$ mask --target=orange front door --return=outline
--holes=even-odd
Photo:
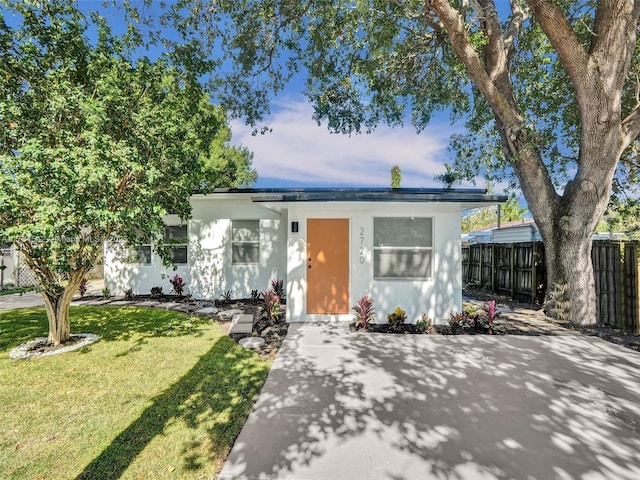
[[[345,314],[349,312],[349,219],[307,219],[307,314]]]

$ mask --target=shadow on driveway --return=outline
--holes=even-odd
[[[531,479],[573,478],[640,479],[640,354],[597,339],[575,335],[536,337],[502,336],[439,336],[364,334],[349,334],[345,324],[293,324],[254,409],[237,440],[219,478],[340,479]]]

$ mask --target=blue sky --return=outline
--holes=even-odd
[[[276,97],[271,106],[271,114],[261,122],[272,130],[268,133],[252,135],[253,129],[240,119],[232,119],[233,143],[247,146],[254,154],[253,164],[259,177],[256,187],[285,187],[300,186],[329,187],[333,186],[384,187],[390,185],[390,168],[397,164],[402,170],[402,187],[442,187],[441,183],[434,181],[434,175],[444,171],[444,164],[452,155],[447,151],[450,135],[463,130],[460,125],[452,126],[446,113],[435,115],[429,127],[418,134],[408,120],[404,127],[391,128],[381,124],[372,134],[348,135],[330,133],[325,125],[318,125],[312,117],[313,111],[303,94],[303,75],[297,75],[287,88]],[[124,29],[121,15],[112,8],[105,10],[99,0],[80,0],[80,7],[84,10],[101,10],[115,32],[120,32]],[[484,187],[484,181],[479,179],[477,187]]]
[[[442,187],[433,177],[444,170],[444,162],[450,157],[447,148],[450,136],[456,129],[450,125],[445,115],[435,118],[427,129],[418,134],[410,124],[396,129],[381,124],[372,134],[348,135],[330,133],[325,124],[319,126],[312,118],[313,108],[295,87],[290,87],[284,94],[277,97],[273,104],[272,113],[265,121],[272,131],[265,134],[252,135],[252,127],[246,126],[240,119],[232,121],[233,142],[241,143],[254,152],[254,165],[260,175],[256,187],[319,186],[329,187],[333,186],[384,187],[390,185],[390,169],[397,164],[402,169],[402,187]]]

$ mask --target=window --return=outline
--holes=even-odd
[[[432,218],[409,217],[389,217],[385,218],[374,218],[374,278],[378,279],[397,278],[416,278],[424,279],[432,277],[433,237],[433,223]]]
[[[170,247],[170,259],[173,264],[188,264],[188,255],[187,242],[188,244],[187,227],[186,223],[181,225],[166,226],[164,230],[164,244]]]
[[[146,265],[151,264],[152,249],[150,244],[145,245],[139,245],[127,248],[125,262],[132,264],[142,264]]]
[[[260,228],[259,220],[232,220],[232,264],[254,264],[259,263],[259,250]]]

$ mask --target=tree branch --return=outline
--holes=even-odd
[[[621,126],[623,135],[620,148],[620,154],[640,135],[640,104],[639,102],[623,121]]]
[[[465,66],[470,76],[490,105],[499,121],[506,127],[521,123],[521,119],[508,100],[499,90],[486,71],[483,63],[474,48],[468,35],[463,19],[457,10],[451,6],[447,0],[431,0],[431,7],[445,27],[451,40],[451,44],[456,54]]]
[[[562,63],[565,67],[574,86],[578,97],[583,93],[589,96],[588,71],[588,56],[564,14],[560,9],[547,0],[526,0],[533,10],[533,14],[558,54]]]
[[[518,36],[523,24],[529,17],[528,11],[527,11],[522,7],[521,0],[510,0],[510,4],[512,12],[512,15],[506,28],[504,35],[504,43],[509,61],[515,53],[515,40]]]

